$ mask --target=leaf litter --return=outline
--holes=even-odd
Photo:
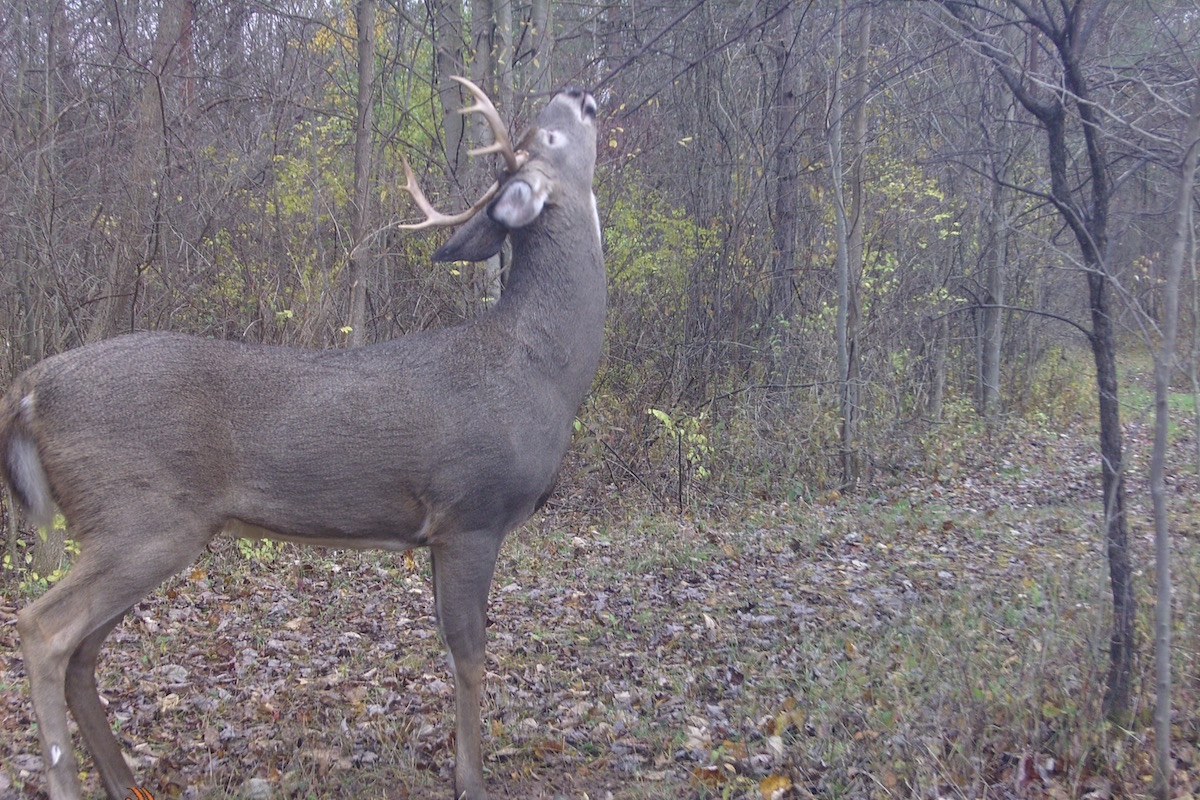
[[[1097,800],[1143,794],[1150,769],[1152,687],[1146,684],[1129,730],[1098,723],[1106,660],[1107,605],[1094,453],[1085,434],[1018,429],[968,445],[931,474],[907,474],[859,496],[824,495],[810,503],[755,502],[719,518],[694,518],[625,507],[602,519],[574,511],[570,496],[510,538],[502,554],[489,608],[489,657],[485,682],[485,748],[490,791],[498,798],[1088,797]],[[421,798],[449,795],[453,755],[452,684],[436,629],[425,558],[283,547],[268,561],[247,560],[230,541],[217,541],[194,567],[142,602],[112,634],[97,673],[109,717],[135,768],[156,797]],[[18,604],[8,590],[0,598],[0,798],[34,797],[43,777],[14,622]],[[1197,737],[1197,558],[1190,530],[1178,536],[1176,797],[1194,792]],[[1131,519],[1145,628],[1150,625],[1149,517],[1135,501]],[[1173,475],[1176,519],[1195,519],[1195,471],[1181,466]],[[85,788],[95,796],[101,787],[85,757]],[[1174,455],[1183,464],[1190,443],[1185,433]],[[1130,427],[1131,452],[1148,432]]]

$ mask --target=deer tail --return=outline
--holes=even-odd
[[[36,391],[19,378],[7,395],[0,399],[0,473],[21,505],[25,508],[30,522],[39,527],[49,527],[53,522],[55,505],[38,449],[32,423],[35,413]]]

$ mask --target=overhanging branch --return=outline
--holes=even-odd
[[[997,309],[1005,311],[1012,311],[1050,318],[1064,323],[1076,329],[1092,342],[1094,336],[1093,332],[1074,320],[1053,312],[1025,307],[1002,304],[975,303],[970,305],[954,308],[940,314],[935,315],[930,319],[938,320],[951,315],[981,309]]]

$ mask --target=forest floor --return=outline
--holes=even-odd
[[[1145,410],[1126,413],[1133,543],[1142,640],[1130,726],[1101,723],[1110,605],[1101,536],[1095,434],[1086,423],[1060,430],[1016,422],[998,430],[948,433],[938,465],[846,497],[831,493],[803,503],[752,502],[714,519],[614,507],[604,520],[553,508],[510,537],[501,556],[491,597],[484,742],[489,788],[495,798],[655,798],[1126,797],[1147,795],[1151,770],[1153,530],[1146,484],[1151,425]],[[110,638],[98,676],[111,721],[153,797],[448,798],[453,754],[452,687],[434,622],[426,558],[255,545],[221,539],[195,566],[140,604]],[[1194,431],[1182,418],[1174,432],[1169,486],[1175,527],[1175,797],[1192,796],[1200,780],[1200,561]],[[24,596],[11,585],[0,590],[0,799],[40,797],[41,767],[14,622]],[[82,759],[85,787],[93,797],[102,793],[88,757]]]

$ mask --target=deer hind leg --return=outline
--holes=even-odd
[[[95,625],[90,607],[90,585],[97,580],[94,569],[81,562],[64,578],[39,599],[19,612],[17,622],[23,656],[30,684],[32,705],[38,722],[48,794],[52,800],[74,800],[80,796],[77,768],[67,721],[65,687],[67,666],[72,654]]]
[[[131,788],[138,784],[129,767],[114,736],[99,698],[95,675],[96,662],[101,646],[111,631],[125,615],[126,609],[85,637],[68,661],[65,686],[67,702],[88,750],[92,756],[109,797],[129,797]]]
[[[462,535],[454,544],[434,547],[431,551],[436,614],[440,630],[447,646],[455,682],[456,734],[455,797],[461,800],[486,800],[486,790],[482,773],[481,714],[481,688],[484,671],[487,600],[501,537],[486,533]]]
[[[166,578],[194,559],[208,538],[200,535],[181,547],[179,538],[168,542],[150,535],[120,537],[120,547],[105,547],[105,531],[91,531],[77,562],[65,578],[18,614],[17,623],[44,759],[47,788],[51,800],[79,800],[81,788],[66,715],[67,699],[111,799],[122,800],[135,783],[112,734],[97,695],[94,674],[95,659],[106,634],[132,605]],[[135,549],[127,546],[130,541],[139,543]]]

